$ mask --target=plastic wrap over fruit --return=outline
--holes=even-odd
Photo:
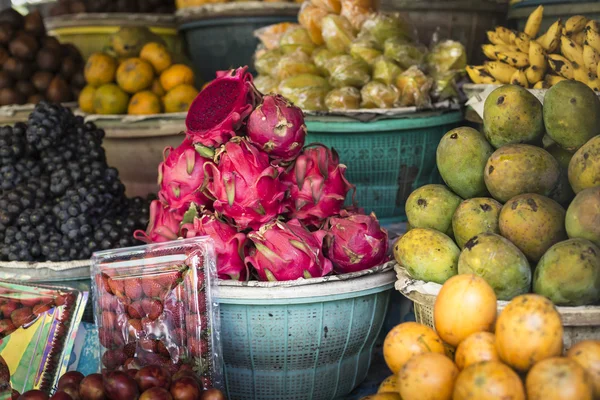
[[[284,53],[288,54],[296,52],[297,50],[301,50],[309,55],[312,53],[316,46],[308,32],[305,28],[301,27],[297,27],[292,29],[287,30],[282,36],[280,42],[280,48]]]
[[[109,371],[120,369],[140,368],[147,365],[161,365],[174,374],[182,368],[192,368],[208,386],[221,386],[222,353],[220,343],[219,309],[215,299],[218,295],[216,257],[214,242],[209,236],[204,236],[163,243],[94,253],[92,260],[92,276],[95,314],[101,347],[101,369]]]
[[[280,40],[283,35],[287,30],[299,27],[301,26],[298,24],[287,22],[283,22],[276,24],[260,28],[254,31],[254,36],[258,38],[265,47],[270,50],[279,47]]]
[[[271,76],[263,75],[258,75],[254,80],[254,85],[261,93],[266,94],[276,92],[279,81]]]
[[[312,55],[312,59],[314,63],[317,67],[321,75],[329,76],[329,68],[328,68],[330,61],[336,57],[337,55],[328,49],[326,48],[320,48],[315,50]]]
[[[395,82],[400,94],[399,105],[403,107],[413,106],[422,107],[431,106],[431,100],[429,94],[433,83],[433,79],[427,76],[417,67],[413,66],[399,75]]]
[[[326,79],[317,75],[306,74],[302,74],[290,77],[280,82],[278,89],[279,93],[290,100],[297,106],[304,110],[319,111],[326,110],[325,101],[325,96],[332,89]]]
[[[397,105],[399,98],[399,91],[395,86],[376,81],[372,81],[365,85],[361,90],[362,101],[361,106],[363,108],[392,108]]]
[[[354,57],[361,60],[365,61],[368,65],[373,65],[376,59],[382,55],[381,48],[376,41],[369,37],[364,37],[358,38],[350,45],[350,54]]]
[[[310,0],[310,3],[315,6],[331,13],[339,14],[341,11],[341,4],[340,0]]]
[[[412,28],[405,18],[400,13],[373,13],[367,18],[362,26],[359,36],[363,36],[368,35],[378,42],[382,47],[388,39],[403,39],[410,40],[412,37]]]
[[[298,21],[307,31],[313,42],[318,45],[323,45],[324,41],[322,35],[322,19],[330,13],[326,10],[313,5],[309,2],[304,2],[298,15]]]
[[[342,0],[341,3],[342,7],[341,8],[340,15],[346,18],[350,23],[356,30],[360,30],[362,26],[370,14],[376,11],[376,3],[372,0]]]
[[[397,78],[404,70],[398,66],[396,62],[384,56],[380,56],[374,63],[372,67],[373,68],[372,75],[373,80],[379,81],[389,85],[395,84]]]
[[[359,89],[352,87],[342,87],[331,90],[327,95],[325,99],[325,104],[328,110],[351,110],[360,108],[361,96]]]
[[[397,62],[402,68],[407,69],[415,65],[419,66],[424,63],[427,51],[426,48],[410,43],[408,43],[402,39],[387,39],[384,45],[384,55],[389,58]]]
[[[348,86],[361,87],[370,81],[371,77],[369,73],[369,66],[363,61],[355,58],[349,55],[341,55],[332,59],[328,66],[330,75],[329,82],[333,87],[341,87]]]
[[[331,14],[323,18],[322,23],[322,36],[327,48],[333,52],[338,54],[347,53],[357,33],[348,20],[344,17],[332,14]]]
[[[280,59],[277,65],[276,72],[274,77],[281,81],[289,77],[304,73],[313,74],[318,74],[318,69],[309,56],[301,50],[294,51],[294,53],[283,55]]]
[[[459,42],[447,40],[439,43],[434,46],[427,55],[426,59],[428,68],[431,73],[445,73],[449,71],[456,70],[462,71],[466,68],[467,60],[465,47]]]
[[[273,50],[269,50],[258,52],[255,56],[255,68],[259,74],[271,76],[275,76],[278,63],[281,58],[283,54],[278,48]]]
[[[458,99],[460,96],[456,83],[457,81],[463,73],[463,71],[451,70],[446,72],[434,74],[432,79],[434,80],[432,89],[430,93],[432,98],[433,98],[437,101],[441,101],[451,99]]]

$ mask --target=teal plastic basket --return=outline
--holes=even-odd
[[[364,380],[370,367],[372,351],[384,321],[391,292],[396,278],[390,265],[354,274],[288,282],[220,282],[219,293],[224,370],[227,395],[228,400],[330,400],[344,397]]]
[[[408,117],[370,122],[344,121],[320,117],[308,118],[306,122],[308,133],[306,143],[318,142],[334,148],[340,156],[340,161],[347,166],[346,178],[357,187],[356,198],[358,204],[368,212],[374,211],[382,223],[392,223],[406,220],[404,206],[408,197],[412,191],[421,186],[432,183],[441,183],[441,178],[436,166],[436,149],[443,135],[460,124],[463,119],[462,113],[457,111],[440,114],[423,113]]]

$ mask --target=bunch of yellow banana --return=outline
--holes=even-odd
[[[584,83],[596,91],[600,90],[600,24],[581,15],[572,16],[563,23],[560,19],[550,26],[546,32],[538,36],[544,9],[541,5],[529,15],[523,32],[515,32],[503,27],[498,27],[486,33],[490,43],[482,46],[483,53],[490,60],[482,66],[467,66],[467,72],[473,83],[492,84],[504,84],[509,83],[538,89],[550,87],[563,79],[577,80]]]

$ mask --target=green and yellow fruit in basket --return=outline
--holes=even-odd
[[[482,66],[467,66],[467,73],[473,82],[479,84],[513,84],[528,88],[542,89],[551,87],[562,80],[575,80],[583,83],[596,91],[600,90],[600,70],[598,66],[600,59],[600,24],[580,15],[573,16],[564,21],[560,19],[553,23],[545,33],[539,32],[544,10],[543,6],[539,6],[530,14],[523,32],[512,31],[500,26],[486,33],[490,43],[482,46],[482,51],[489,60]]]
[[[133,54],[131,48],[137,51],[133,57],[118,58],[106,53],[96,53],[90,56],[85,67],[85,77],[88,84],[80,94],[79,105],[82,111],[93,114],[114,114],[149,115],[161,113],[186,112],[199,91],[194,87],[195,77],[191,68],[183,64],[173,64],[173,56],[161,42],[142,43],[143,36],[138,38],[133,32],[126,32],[112,42],[115,53],[120,56]]]

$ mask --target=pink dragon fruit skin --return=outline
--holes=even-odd
[[[266,153],[261,152],[244,138],[235,137],[218,150],[216,157],[218,165],[210,163],[205,164],[205,173],[210,177],[206,190],[215,200],[213,204],[215,210],[230,219],[234,220],[237,227],[242,230],[247,228],[258,229],[261,225],[274,219],[285,210],[283,200],[285,193],[285,185],[279,180],[279,176],[284,170],[280,167],[272,166]]]
[[[245,259],[246,264],[256,270],[260,279],[264,281],[288,281],[303,278],[312,278],[325,276],[333,270],[332,262],[325,258],[323,252],[323,242],[326,232],[322,230],[310,233],[296,218],[287,222],[276,221],[266,224],[259,229],[248,234],[248,238],[254,245]]]
[[[169,210],[160,200],[154,200],[150,205],[150,216],[148,226],[146,232],[139,230],[134,232],[134,237],[137,239],[146,243],[155,243],[176,240],[179,235],[180,225],[183,219],[183,215]]]
[[[381,264],[387,260],[388,240],[387,231],[380,226],[375,214],[367,215],[355,213],[350,213],[343,209],[339,216],[330,217],[328,221],[327,250],[327,256],[333,263],[335,272],[339,274],[356,272],[371,268]]]
[[[237,231],[235,228],[220,220],[215,214],[205,212],[194,218],[193,222],[185,224],[181,227],[183,237],[188,238],[207,235],[211,237],[215,244],[215,250],[217,257],[217,270],[220,279],[229,280],[241,280],[245,281],[249,278],[248,269],[245,264],[244,259],[244,249],[246,242],[246,235]]]
[[[340,212],[343,206],[346,195],[354,186],[349,183],[345,177],[346,166],[340,163],[336,153],[324,146],[305,148],[303,152],[296,160],[292,169],[284,176],[283,180],[289,188],[289,206],[291,218],[297,218],[307,225],[319,226],[323,220]]]
[[[201,91],[190,106],[186,119],[187,134],[194,142],[210,148],[217,147],[225,143],[232,137],[236,135],[236,131],[241,127],[260,99],[260,94],[252,83],[252,75],[247,72],[247,66],[235,70],[225,71],[219,71],[216,78]]]
[[[158,194],[160,200],[167,204],[172,211],[186,211],[191,203],[199,205],[208,206],[213,204],[200,190],[204,182],[204,164],[211,161],[203,157],[197,152],[190,139],[186,138],[177,148],[166,147],[164,161],[160,163],[158,169],[159,175],[158,182],[160,186],[160,190]]]
[[[272,159],[288,162],[293,160],[299,155],[303,148],[307,131],[302,110],[291,103],[281,95],[265,95],[263,99],[262,103],[255,108],[248,118],[246,130],[249,140],[264,151],[268,153]]]

